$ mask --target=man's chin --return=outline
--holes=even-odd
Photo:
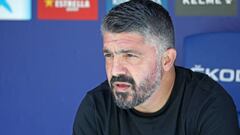
[[[116,100],[118,99],[123,101],[127,101],[130,97],[129,92],[119,92],[115,91],[114,95]]]
[[[127,98],[123,99],[121,94],[121,96],[118,96],[120,95],[116,96],[114,95],[116,105],[120,108],[125,109],[131,109],[141,104],[140,102],[134,100],[133,97],[129,96]]]

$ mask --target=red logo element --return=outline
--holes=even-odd
[[[97,20],[98,16],[98,1],[96,0],[38,0],[38,17],[39,19],[50,20]]]

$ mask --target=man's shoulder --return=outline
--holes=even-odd
[[[183,91],[185,101],[184,104],[187,104],[188,108],[189,108],[191,112],[200,111],[202,112],[202,109],[205,109],[210,107],[213,108],[222,104],[227,104],[232,106],[233,104],[232,98],[230,96],[222,86],[207,75],[202,73],[196,72],[194,72],[188,69],[182,68],[181,67],[177,69],[181,72],[183,72],[180,74],[185,74],[185,82],[184,93]]]
[[[177,74],[180,74],[180,76],[185,78],[186,89],[187,88],[189,88],[193,90],[198,90],[200,92],[208,93],[207,95],[209,96],[213,94],[227,94],[223,87],[217,82],[211,78],[207,75],[203,73],[198,72],[194,72],[191,70],[186,68],[180,67],[175,67],[177,68],[176,70]]]
[[[181,86],[183,87],[182,94],[183,98],[184,96],[184,102],[188,107],[193,108],[190,110],[196,110],[200,109],[206,105],[216,104],[218,102],[224,103],[225,102],[232,102],[232,98],[222,86],[207,75],[199,72],[194,72],[189,69],[183,68],[178,66],[176,71],[177,73],[180,77],[182,85]]]
[[[223,87],[218,83],[212,79],[207,75],[202,73],[194,72],[190,70],[182,68],[177,68],[181,73],[179,74],[184,74],[185,78],[184,84],[185,84],[182,96],[182,106],[184,118],[186,118],[187,124],[188,122],[189,129],[198,129],[198,127],[205,127],[202,129],[207,131],[212,130],[207,127],[216,126],[222,127],[219,130],[220,131],[224,131],[225,128],[229,132],[236,133],[236,127],[237,123],[236,116],[236,108],[231,97]],[[193,124],[197,122],[197,125]],[[224,118],[225,120],[221,119]]]

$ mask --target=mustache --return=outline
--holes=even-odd
[[[112,87],[113,85],[113,83],[116,82],[126,82],[132,84],[134,86],[135,86],[135,82],[133,78],[129,76],[123,75],[120,75],[116,76],[112,76],[111,80],[110,81]]]

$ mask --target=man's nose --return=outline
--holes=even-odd
[[[112,68],[112,74],[113,76],[117,76],[122,74],[126,74],[127,72],[127,68],[125,63],[124,60],[123,60],[119,57],[115,57],[113,61]]]

